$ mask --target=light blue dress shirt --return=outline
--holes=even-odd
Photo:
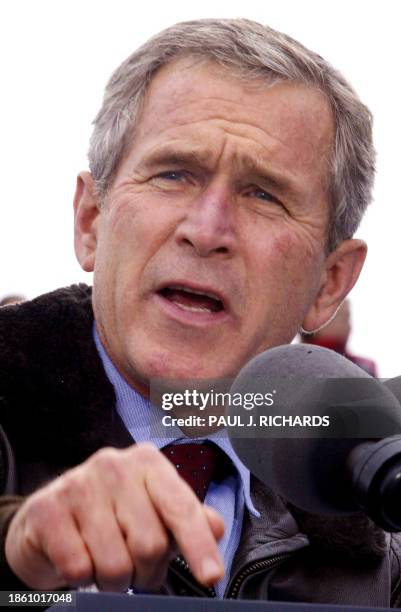
[[[253,504],[250,494],[250,473],[236,455],[224,430],[220,430],[203,438],[195,438],[192,442],[212,441],[224,451],[232,461],[236,469],[234,473],[218,484],[211,482],[204,502],[219,512],[225,520],[225,532],[218,544],[226,569],[225,576],[215,586],[216,596],[222,599],[227,584],[234,555],[240,541],[245,505],[249,512],[258,517],[260,516]],[[188,442],[182,431],[177,427],[169,427],[169,435],[166,437],[166,429],[161,422],[161,412],[129,385],[116,369],[101,343],[94,324],[93,335],[96,346],[107,376],[114,388],[116,396],[116,409],[135,442],[152,442],[157,448],[161,448],[168,444],[178,444]]]

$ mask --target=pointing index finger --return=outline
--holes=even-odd
[[[157,470],[149,470],[145,477],[145,485],[152,500],[165,525],[172,534],[181,552],[184,556],[197,580],[208,587],[224,576],[224,566],[217,546],[216,537],[221,537],[223,531],[222,524],[217,530],[213,522],[209,520],[208,513],[203,505],[189,486],[178,474],[167,459],[157,466]]]

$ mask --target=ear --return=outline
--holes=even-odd
[[[345,298],[357,281],[365,260],[367,252],[367,245],[361,240],[352,239],[344,241],[332,252],[328,256],[325,263],[320,285],[319,290],[313,303],[310,307],[303,321],[302,326],[305,331],[312,331],[320,328],[330,321]]]
[[[89,172],[81,172],[77,178],[76,189],[74,199],[74,244],[76,256],[83,270],[90,272],[94,270],[97,241],[97,229],[100,211],[95,193],[93,177]]]

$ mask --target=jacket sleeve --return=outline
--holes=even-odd
[[[11,446],[3,429],[0,424],[0,491],[1,495],[14,494],[17,490],[17,480],[15,458]]]
[[[28,587],[17,578],[10,568],[6,560],[5,553],[5,541],[9,525],[13,517],[22,504],[25,498],[19,496],[5,495],[0,496],[0,583],[2,588],[6,590],[27,590]]]
[[[17,484],[15,462],[11,446],[1,426],[0,427],[0,532],[0,583],[2,587],[8,590],[19,590],[27,588],[15,575],[8,566],[5,555],[5,541],[9,525],[14,515],[22,504],[25,498],[14,494],[17,489]]]

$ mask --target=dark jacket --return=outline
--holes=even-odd
[[[26,303],[0,309],[0,423],[6,435],[0,437],[0,485],[5,493],[0,500],[0,583],[2,589],[17,589],[23,586],[8,568],[4,555],[4,540],[10,520],[27,495],[67,469],[83,461],[102,446],[125,447],[133,442],[115,410],[115,391],[106,376],[92,338],[93,318],[90,289],[83,285],[59,290]],[[262,516],[259,520],[246,513],[240,544],[234,560],[226,596],[240,598],[401,607],[400,538],[383,532],[360,513],[344,518],[318,517],[287,507],[283,500],[253,478],[251,488],[252,499]],[[160,592],[187,595],[212,596],[213,592],[196,584],[184,562],[178,559],[172,562],[166,583]]]

